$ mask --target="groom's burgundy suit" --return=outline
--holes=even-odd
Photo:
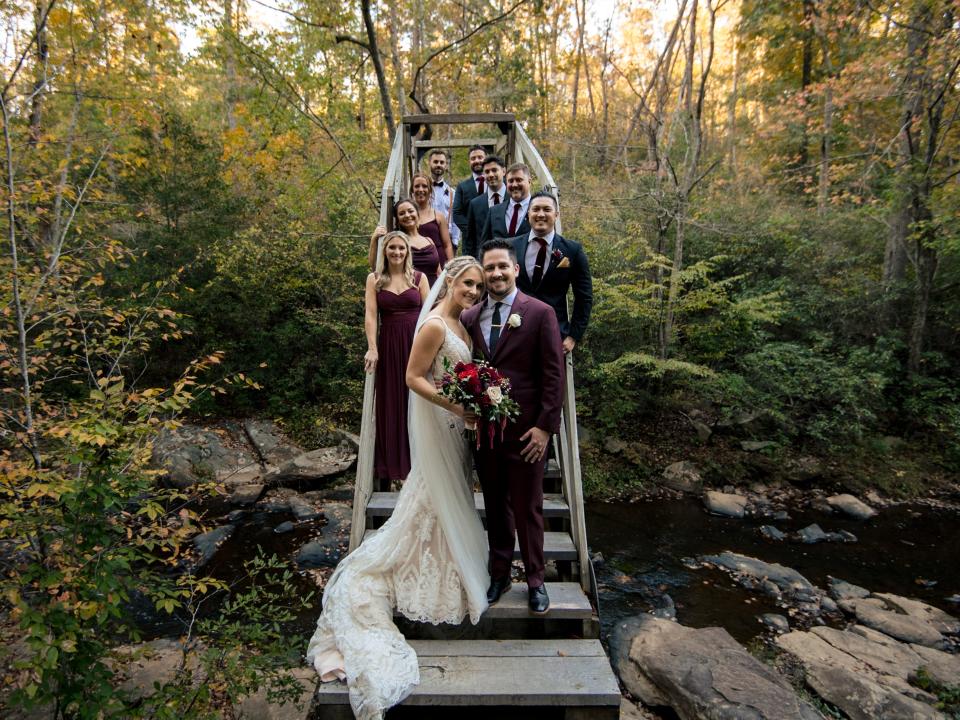
[[[564,361],[556,315],[550,306],[518,291],[503,327],[492,358],[480,327],[481,303],[463,313],[461,319],[473,338],[475,357],[482,357],[510,379],[512,397],[520,407],[519,419],[506,425],[503,442],[497,434],[491,449],[485,432],[480,435],[480,448],[476,454],[477,469],[484,495],[490,552],[489,559],[491,577],[495,579],[509,578],[516,533],[529,587],[537,587],[544,583],[543,522],[543,480],[545,461],[530,463],[522,459],[521,452],[526,443],[519,438],[533,426],[552,434],[558,432],[561,418]],[[508,320],[514,315],[520,316],[520,325],[514,328]]]

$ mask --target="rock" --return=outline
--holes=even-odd
[[[311,668],[296,668],[283,671],[284,675],[299,684],[301,690],[298,698],[294,701],[289,701],[282,704],[268,701],[268,688],[264,687],[257,691],[254,695],[244,698],[240,702],[236,716],[237,720],[305,720],[310,717],[312,697],[318,683],[316,672]]]
[[[326,520],[326,524],[323,531],[325,536],[339,535],[343,537],[348,538],[352,521],[352,507],[349,503],[329,502],[323,506],[323,515]]]
[[[345,442],[350,446],[354,453],[359,450],[360,442],[360,436],[342,428],[335,428],[333,432],[340,440],[341,444]]]
[[[746,452],[756,452],[775,447],[779,444],[773,441],[763,441],[745,440],[740,442],[741,449]]]
[[[827,533],[830,541],[836,541],[848,543],[854,543],[859,541],[856,535],[846,530],[839,530],[841,531]]]
[[[287,505],[290,511],[298,521],[306,521],[314,519],[321,515],[320,511],[304,499],[298,495],[293,495],[287,499]]]
[[[717,492],[718,491],[707,491],[704,495],[704,503],[708,510],[712,513],[728,517],[741,518],[745,516],[748,501],[746,497],[740,495]]]
[[[295,560],[300,568],[305,569],[336,566],[342,554],[338,545],[340,544],[321,540],[316,540],[307,543],[300,548]]]
[[[601,566],[605,563],[605,559],[601,551],[596,551],[591,555],[590,559],[592,563],[596,566]]]
[[[823,466],[820,460],[812,456],[801,456],[788,462],[785,469],[787,478],[791,483],[800,484],[805,484],[822,476],[823,474]]]
[[[184,650],[187,649],[185,670],[190,674],[190,683],[197,686],[204,681],[205,675],[199,662],[200,646],[186,646],[179,641],[168,639],[157,639],[143,644],[122,646],[114,649],[111,664],[115,666],[118,674],[125,678],[119,687],[130,699],[139,700],[152,696],[156,691],[155,685],[163,686],[175,680],[181,663],[184,659]]]
[[[820,717],[812,707],[798,699],[788,684],[773,669],[754,658],[722,628],[695,629],[649,616],[641,619],[630,644],[629,658],[642,682],[634,684],[623,681],[628,690],[648,705],[669,705],[681,719],[710,718],[721,720],[774,718],[778,720],[812,719]]]
[[[772,613],[766,613],[758,617],[759,621],[767,627],[778,633],[782,633],[789,632],[790,628],[789,621],[783,615]]]
[[[887,504],[883,498],[874,490],[868,490],[864,495],[866,502],[875,506],[883,506]]]
[[[198,557],[194,566],[195,570],[201,568],[212,559],[220,545],[228,539],[235,531],[236,525],[228,524],[198,535],[193,538],[193,545],[198,554]]]
[[[940,714],[929,705],[902,692],[904,690],[923,695],[922,691],[911,690],[910,686],[898,676],[879,672],[868,663],[834,646],[826,637],[846,644],[849,648],[870,653],[878,663],[877,654],[883,655],[883,650],[876,648],[866,649],[848,638],[841,640],[839,636],[852,635],[829,628],[816,628],[810,632],[793,632],[777,637],[776,644],[797,657],[803,665],[807,684],[825,700],[841,709],[853,720],[890,720],[902,718],[943,718]]]
[[[322,480],[340,474],[352,466],[356,459],[356,453],[339,446],[338,447],[324,448],[304,453],[265,474],[264,481],[270,484],[282,484],[292,482],[306,482]]]
[[[293,531],[295,526],[293,522],[289,521],[285,521],[274,528],[274,533],[279,534],[284,534]]]
[[[795,570],[775,563],[767,563],[761,560],[732,552],[724,552],[719,555],[703,557],[705,561],[734,572],[740,575],[749,577],[756,581],[768,581],[774,584],[781,593],[800,600],[809,600],[817,596],[817,591],[810,581]]]
[[[912,650],[921,658],[923,667],[930,678],[941,685],[952,687],[960,687],[960,656],[919,645],[911,645]]]
[[[841,579],[830,577],[828,578],[829,586],[829,593],[837,601],[844,600],[865,598],[870,595],[870,591],[862,587],[847,582]]]
[[[350,524],[352,520],[352,508],[348,504],[330,502],[323,507],[323,515],[327,521],[323,529],[321,538],[313,540],[301,547],[296,558],[297,563],[301,568],[334,567],[348,546]]]
[[[806,544],[812,544],[828,540],[829,538],[827,534],[816,524],[812,524],[798,531],[798,536],[801,541]]]
[[[763,425],[770,425],[769,421],[770,417],[768,412],[764,410],[757,411],[742,411],[735,413],[729,417],[723,418],[716,423],[715,428],[716,432],[725,432],[740,435],[750,435],[763,430]]]
[[[770,516],[771,519],[777,521],[781,521],[781,522],[790,520],[791,518],[788,512],[784,510],[774,511]]]
[[[840,605],[845,609],[852,608],[858,620],[863,624],[901,641],[933,647],[940,645],[944,639],[941,633],[925,621],[911,616],[880,608],[869,602],[870,598],[849,600]]]
[[[856,519],[865,520],[870,518],[877,514],[877,511],[850,494],[840,494],[826,498],[826,502],[834,509],[842,512]]]
[[[667,594],[663,594],[658,596],[652,601],[654,608],[652,615],[658,618],[672,620],[676,619],[676,608],[673,599]]]
[[[254,504],[260,497],[264,490],[264,484],[252,484],[239,487],[230,495],[229,502],[234,505],[245,506]]]
[[[694,419],[690,421],[696,433],[700,443],[705,444],[709,441],[713,433],[713,431],[711,427],[705,423],[699,420]]]
[[[610,436],[604,442],[604,449],[607,453],[616,455],[621,453],[628,448],[628,443],[619,438]]]
[[[164,482],[171,487],[185,489],[203,481],[223,480],[241,472],[259,473],[259,466],[251,453],[247,450],[245,441],[232,436],[224,430],[217,430],[188,425],[184,425],[173,430],[163,430],[153,442],[152,463],[166,471]]]
[[[840,612],[840,609],[836,602],[830,597],[825,595],[820,598],[820,606],[822,611],[828,613],[835,614]]]
[[[631,694],[642,699],[649,705],[660,706],[669,705],[669,700],[665,695],[661,695],[657,687],[642,674],[637,666],[629,657],[631,645],[635,636],[642,631],[645,621],[645,616],[635,616],[617,622],[610,636],[609,647],[611,665],[623,684]]]
[[[619,720],[656,720],[657,716],[653,715],[648,712],[641,706],[639,706],[625,698],[621,698],[619,714]]]
[[[874,597],[879,598],[895,609],[913,618],[923,621],[942,634],[960,634],[960,620],[937,608],[917,600],[887,593],[873,593]]]
[[[691,461],[680,461],[667,466],[662,473],[663,484],[672,489],[690,493],[694,493],[699,492],[702,487],[702,478],[699,469]]]
[[[304,453],[302,449],[293,444],[286,441],[281,430],[271,421],[252,419],[243,422],[244,430],[263,460],[270,465],[277,466],[290,461]]]
[[[759,528],[760,534],[765,538],[774,541],[781,541],[785,539],[786,535],[776,527],[768,525],[764,525]]]

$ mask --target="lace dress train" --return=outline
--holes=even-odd
[[[460,624],[467,616],[476,624],[487,606],[485,595],[487,582],[485,537],[468,481],[470,457],[462,437],[463,421],[411,393],[410,422],[412,468],[401,490],[393,515],[378,531],[338,565],[325,589],[321,616],[306,655],[323,680],[346,679],[354,715],[363,720],[379,718],[390,707],[402,701],[420,681],[416,654],[392,621],[394,608],[413,621]],[[453,362],[470,360],[470,349],[447,326],[446,338],[433,365],[433,376],[440,376],[444,357]]]

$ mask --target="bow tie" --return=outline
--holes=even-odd
[[[442,181],[440,182],[434,182],[433,185],[435,187],[443,187],[445,183]]]

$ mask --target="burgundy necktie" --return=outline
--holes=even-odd
[[[477,191],[478,195],[483,193],[485,188],[484,182],[484,178],[482,176],[478,178]]]
[[[532,280],[532,285],[535,287],[539,285],[542,279],[546,257],[547,244],[545,239],[541,238],[534,238],[534,240],[540,244],[540,247],[536,258]]]
[[[515,203],[512,216],[509,227],[509,234],[512,238],[515,235],[519,217],[520,209],[521,208],[520,203]]]
[[[493,205],[497,205],[501,202],[500,201],[499,193],[495,192],[493,195]]]

